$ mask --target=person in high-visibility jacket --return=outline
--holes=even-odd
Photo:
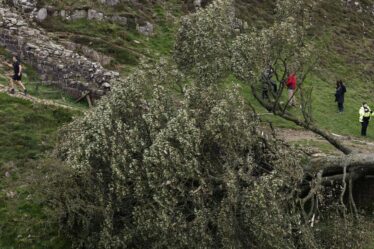
[[[368,105],[364,102],[362,106],[359,111],[360,118],[359,119],[360,122],[362,127],[361,130],[361,134],[362,136],[366,136],[367,134],[367,128],[369,124],[369,122],[371,118],[372,113],[373,113]]]

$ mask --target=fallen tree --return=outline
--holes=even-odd
[[[299,150],[291,151],[287,145],[262,131],[258,117],[245,102],[237,88],[223,92],[216,86],[207,86],[189,82],[178,96],[173,95],[173,83],[187,80],[171,65],[162,65],[137,71],[124,81],[118,82],[110,94],[89,112],[63,129],[57,154],[69,167],[67,174],[68,183],[62,184],[65,188],[54,191],[63,230],[73,242],[73,248],[199,248],[287,248],[291,249],[300,248],[350,248],[326,246],[310,222],[318,206],[319,183],[323,176],[307,181],[308,191],[304,197],[300,191],[306,171],[303,167],[305,158],[299,156]],[[356,245],[361,245],[365,240],[359,240],[365,233],[356,226],[348,238]],[[349,221],[340,217],[337,224],[353,224]],[[341,231],[349,229],[342,226]]]
[[[351,148],[347,146],[337,137],[317,125],[313,118],[311,97],[313,89],[304,85],[309,74],[315,69],[315,65],[319,62],[319,52],[316,48],[314,39],[308,35],[308,31],[312,26],[312,14],[319,1],[303,1],[289,0],[287,1],[278,1],[276,5],[274,23],[268,27],[237,35],[234,31],[230,29],[233,18],[232,9],[229,2],[219,5],[220,1],[214,7],[219,10],[205,16],[203,28],[191,25],[195,17],[190,17],[178,34],[176,46],[178,49],[174,57],[183,59],[176,60],[180,69],[194,75],[197,80],[207,76],[218,76],[212,82],[233,72],[237,78],[249,85],[253,95],[260,105],[275,115],[313,132],[326,140],[346,156],[319,158],[306,166],[304,181],[301,191],[301,203],[305,204],[312,199],[316,198],[322,187],[335,187],[338,183],[342,188],[342,197],[348,190],[351,197],[355,181],[364,178],[371,178],[374,159],[372,154],[358,154]],[[300,96],[300,112],[289,111],[290,98],[284,102],[282,98],[289,72],[298,72],[298,89],[292,94]],[[263,72],[270,68],[274,70],[274,79],[279,87],[277,92],[270,91],[269,97],[265,99],[259,96],[264,84],[259,81]],[[208,27],[212,30],[222,30],[222,32],[205,32],[204,27]],[[198,63],[193,63],[201,57],[205,62],[203,67]],[[351,205],[355,206],[354,199],[350,198]],[[194,15],[203,15],[202,11]],[[220,13],[219,18],[213,13]]]
[[[310,48],[295,37],[290,41],[285,34],[295,35],[300,27],[292,16],[295,11],[299,15],[302,8],[296,0],[277,1],[279,15],[285,18],[269,30],[237,37],[231,28],[232,16],[232,1],[217,0],[207,8],[183,18],[177,38],[174,61],[137,70],[125,80],[117,83],[110,94],[102,99],[98,106],[65,128],[61,135],[57,154],[71,169],[73,191],[57,192],[56,203],[60,204],[62,227],[74,243],[74,248],[255,248],[291,248],[359,248],[364,241],[365,230],[361,228],[346,215],[346,193],[352,194],[354,176],[351,169],[360,168],[360,160],[370,162],[369,156],[356,157],[347,148],[346,153],[351,159],[351,165],[342,157],[331,158],[312,160],[296,151],[290,150],[287,145],[261,130],[260,120],[253,107],[247,105],[236,87],[222,91],[221,81],[234,72],[236,76],[251,86],[254,96],[258,94],[258,76],[269,64],[271,58],[278,58],[273,66],[282,63],[286,67],[278,81],[283,81],[287,75],[288,61],[293,61],[294,66],[304,68],[306,76],[308,71],[302,58],[289,60],[290,55],[303,54],[306,59]],[[342,179],[335,202],[340,205],[327,205],[339,214],[334,219],[336,230],[326,231],[327,239],[321,240],[319,229],[314,229],[316,217],[324,211],[319,208],[323,200],[324,188],[330,181],[338,182]],[[269,101],[261,102],[276,114],[292,119],[310,129],[314,126],[308,92],[301,91],[303,97],[302,122],[287,111],[288,105],[280,102],[282,90]],[[351,208],[355,214],[355,202],[350,202]],[[278,46],[274,46],[272,37],[276,38]],[[330,139],[339,147],[339,141]],[[338,242],[350,240],[348,244]],[[291,53],[295,47],[300,49]]]

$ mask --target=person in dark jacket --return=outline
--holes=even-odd
[[[269,95],[268,93],[270,88],[273,93],[275,93],[277,92],[277,86],[275,82],[272,79],[274,72],[273,68],[270,66],[262,73],[261,77],[262,87],[262,98],[265,99],[269,99]]]
[[[343,112],[344,110],[344,96],[346,92],[346,88],[344,84],[341,80],[338,80],[337,83],[336,87],[335,100],[338,104],[338,110],[339,112]]]
[[[25,87],[22,82],[22,76],[23,68],[21,64],[19,56],[15,55],[13,55],[12,61],[13,59],[13,64],[5,63],[7,65],[12,68],[13,68],[14,73],[12,77],[11,76],[10,84],[11,88],[10,89],[10,93],[14,94],[15,93],[15,89],[14,87],[15,83],[17,85],[23,90],[25,96],[26,94],[27,96],[27,91]]]

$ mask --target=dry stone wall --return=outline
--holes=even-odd
[[[30,26],[26,20],[21,16],[4,6],[0,6],[0,43],[11,51],[20,55],[22,59],[35,68],[41,76],[43,82],[52,83],[64,90],[72,96],[76,97],[80,96],[83,92],[90,91],[93,97],[97,98],[105,94],[104,87],[113,84],[119,77],[118,73],[104,69],[99,63],[91,61],[85,57],[78,54],[70,50],[50,39],[44,30]]]
[[[126,28],[131,28],[133,24],[135,29],[141,34],[147,36],[152,36],[154,33],[154,25],[148,21],[144,21],[140,20],[134,15],[129,13],[121,14],[112,14],[108,15],[101,11],[87,7],[75,9],[58,9],[53,6],[46,6],[38,8],[38,0],[2,0],[7,4],[15,8],[25,16],[27,16],[30,20],[34,20],[41,22],[48,21],[48,17],[52,16],[61,18],[66,21],[72,21],[84,19],[97,21],[99,22],[103,21],[107,21],[115,23]],[[104,0],[100,0],[100,4],[105,4],[111,6],[115,6],[121,2],[130,3],[126,0],[122,1]],[[137,3],[135,0],[131,3]]]
[[[35,11],[37,6],[37,0],[5,0],[2,2],[6,2],[6,3],[18,8],[20,10],[25,13],[29,13]]]

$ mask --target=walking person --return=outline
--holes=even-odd
[[[24,95],[27,95],[27,90],[22,82],[22,76],[23,68],[21,64],[20,60],[18,56],[14,55],[12,59],[13,60],[13,64],[6,63],[9,67],[13,68],[13,76],[11,77],[10,84],[10,93],[13,94],[15,93],[15,89],[14,86],[15,84],[23,90]]]
[[[337,83],[336,87],[335,100],[338,104],[338,109],[339,113],[343,112],[344,110],[344,96],[346,92],[346,88],[344,84],[341,80],[338,80]]]
[[[294,107],[296,104],[295,92],[297,84],[297,77],[295,72],[292,72],[288,77],[286,84],[288,91],[289,104]]]
[[[262,89],[262,98],[265,99],[269,99],[269,95],[268,93],[270,88],[273,93],[276,93],[277,91],[277,86],[275,82],[272,79],[274,72],[271,66],[270,66],[262,73],[261,77]]]
[[[367,134],[367,130],[369,123],[369,122],[371,118],[372,112],[370,108],[365,101],[362,105],[362,106],[359,111],[360,118],[359,119],[360,122],[362,127],[361,130],[361,136],[366,136]]]

